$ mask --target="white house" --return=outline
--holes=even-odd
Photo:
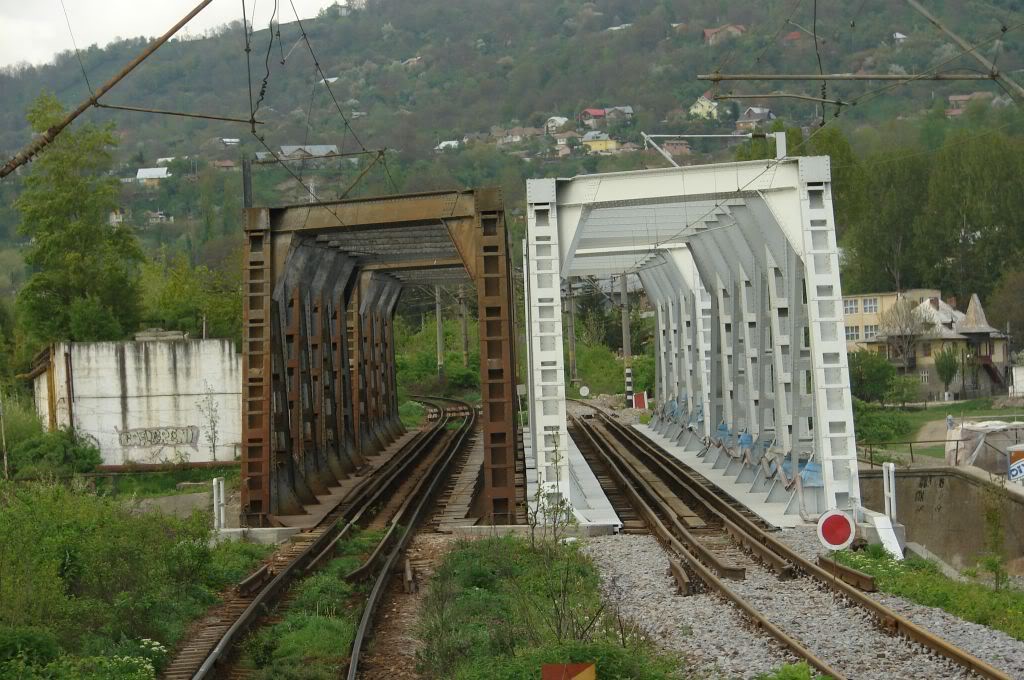
[[[718,110],[719,104],[714,99],[710,90],[701,95],[691,106],[688,111],[691,117],[705,119],[705,120],[712,119],[717,120],[719,115]]]
[[[105,466],[211,462],[237,459],[241,444],[241,362],[232,342],[225,339],[185,339],[181,333],[138,334],[136,342],[56,343],[38,356],[29,377],[33,383],[36,410],[45,426],[52,430],[69,426],[98,445]]]
[[[569,120],[567,117],[557,116],[551,116],[545,123],[544,127],[546,134],[553,135],[559,132],[563,126],[567,124]]]
[[[136,181],[146,186],[156,186],[160,180],[166,179],[172,176],[166,166],[153,168],[138,168],[136,176]]]
[[[461,146],[461,142],[458,140],[448,140],[444,141],[441,141],[438,145],[434,147],[434,151],[438,153],[443,152],[447,150],[457,150]]]

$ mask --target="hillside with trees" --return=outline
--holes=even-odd
[[[707,72],[817,72],[819,53],[824,72],[914,73],[977,68],[930,25],[901,2],[877,12],[861,3],[823,5],[815,18],[812,4],[777,0],[749,4],[674,0],[523,0],[374,0],[362,11],[331,7],[303,23],[309,46],[285,3],[277,23],[245,33],[240,20],[204,36],[170,42],[106,97],[111,103],[248,118],[251,102],[262,141],[243,124],[94,109],[75,124],[103,136],[95,186],[103,186],[91,223],[106,209],[122,212],[124,242],[119,265],[136,305],[102,328],[83,329],[82,337],[120,337],[148,324],[197,332],[205,318],[217,333],[237,338],[239,330],[238,256],[241,220],[241,178],[236,161],[285,144],[334,144],[341,152],[387,147],[384,163],[367,158],[315,160],[290,166],[302,183],[278,165],[258,165],[253,173],[256,205],[307,202],[311,187],[319,199],[483,185],[502,186],[517,249],[525,178],[665,166],[656,153],[585,154],[554,155],[550,135],[507,147],[476,140],[438,154],[437,142],[518,126],[540,127],[554,114],[574,120],[586,106],[631,106],[634,117],[606,128],[620,143],[640,142],[640,133],[732,132],[739,108],[768,101],[777,118],[766,125],[788,131],[790,155],[830,154],[837,225],[844,252],[844,290],[857,293],[929,285],[966,300],[973,291],[982,296],[993,322],[1024,338],[1018,306],[993,302],[1019,299],[1024,233],[1020,192],[1012,190],[1022,169],[1024,119],[993,82],[829,83],[825,95],[857,104],[836,108],[793,99],[724,101],[718,122],[688,116],[688,107],[709,87],[695,76]],[[30,210],[33,181],[47,166],[43,160],[0,182],[0,369],[7,375],[23,366],[45,336],[31,321],[29,300],[40,290],[41,260]],[[88,94],[74,53],[62,53],[50,65],[9,67],[0,74],[0,153],[8,155],[31,138],[29,116],[40,91],[51,92],[66,109]],[[932,0],[928,6],[1013,76],[1022,65],[1021,2]],[[141,49],[146,40],[134,38],[83,50],[82,61],[92,83],[102,82]],[[772,157],[771,144],[759,139],[736,147],[700,139],[684,163]],[[781,91],[820,97],[821,82],[722,84],[717,94]],[[111,182],[170,157],[167,179],[153,185]],[[731,40],[708,45],[703,31],[732,23],[745,29]],[[975,91],[991,93],[950,117],[948,96]],[[75,305],[105,304],[98,289]],[[70,333],[70,320],[42,319]]]

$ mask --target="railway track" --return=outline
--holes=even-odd
[[[345,579],[372,582],[353,645],[347,678],[356,678],[361,650],[371,631],[374,615],[385,586],[417,526],[428,514],[453,465],[476,424],[476,411],[471,405],[456,400],[433,397],[415,397],[428,406],[430,426],[415,435],[401,450],[371,475],[360,481],[315,527],[294,537],[261,567],[236,587],[218,609],[208,616],[180,648],[161,676],[167,680],[199,679],[246,675],[246,671],[230,668],[237,645],[252,628],[269,621],[268,616],[276,607],[275,617],[287,606],[290,585],[332,559],[337,546],[358,528],[373,525],[386,533],[369,558]]]
[[[862,677],[856,662],[808,633],[816,627],[829,626],[838,638],[859,626],[858,639],[873,639],[880,652],[893,654],[893,677],[951,677],[922,670],[922,674],[906,675],[896,670],[897,663],[913,666],[918,655],[922,664],[932,663],[933,656],[960,667],[961,676],[1008,680],[1010,676],[917,625],[858,590],[853,584],[869,585],[869,577],[831,562],[827,570],[809,561],[776,538],[762,522],[714,487],[710,482],[604,410],[579,402],[592,412],[581,417],[570,414],[570,431],[603,486],[614,485],[616,493],[608,498],[625,517],[640,517],[657,539],[681,559],[683,573],[678,575],[691,590],[708,589],[736,606],[753,626],[819,671],[837,679]],[[781,607],[771,599],[800,604],[800,614],[810,618],[807,624],[779,614]]]

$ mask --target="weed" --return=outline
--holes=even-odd
[[[866,551],[858,552],[840,551],[835,554],[838,561],[875,576],[879,589],[927,606],[938,607],[962,619],[1000,630],[1018,639],[1024,640],[1024,592],[1005,588],[998,590],[983,584],[958,582],[947,578],[934,562],[912,557],[899,562],[890,556],[879,546],[870,546]]]

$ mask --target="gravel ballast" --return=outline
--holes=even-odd
[[[649,535],[617,535],[588,538],[583,549],[594,561],[601,573],[602,590],[609,605],[618,607],[621,614],[639,625],[664,648],[684,656],[697,677],[722,678],[754,678],[794,659],[771,640],[754,633],[737,611],[714,595],[706,593],[685,597],[676,595],[675,581],[667,574],[668,556],[658,542]]]
[[[871,597],[913,622],[1015,678],[1024,678],[1024,643],[1000,631],[961,619],[940,609],[921,605],[897,596],[883,593],[871,593]],[[822,549],[813,526],[785,530],[776,536],[806,558],[813,561]]]

